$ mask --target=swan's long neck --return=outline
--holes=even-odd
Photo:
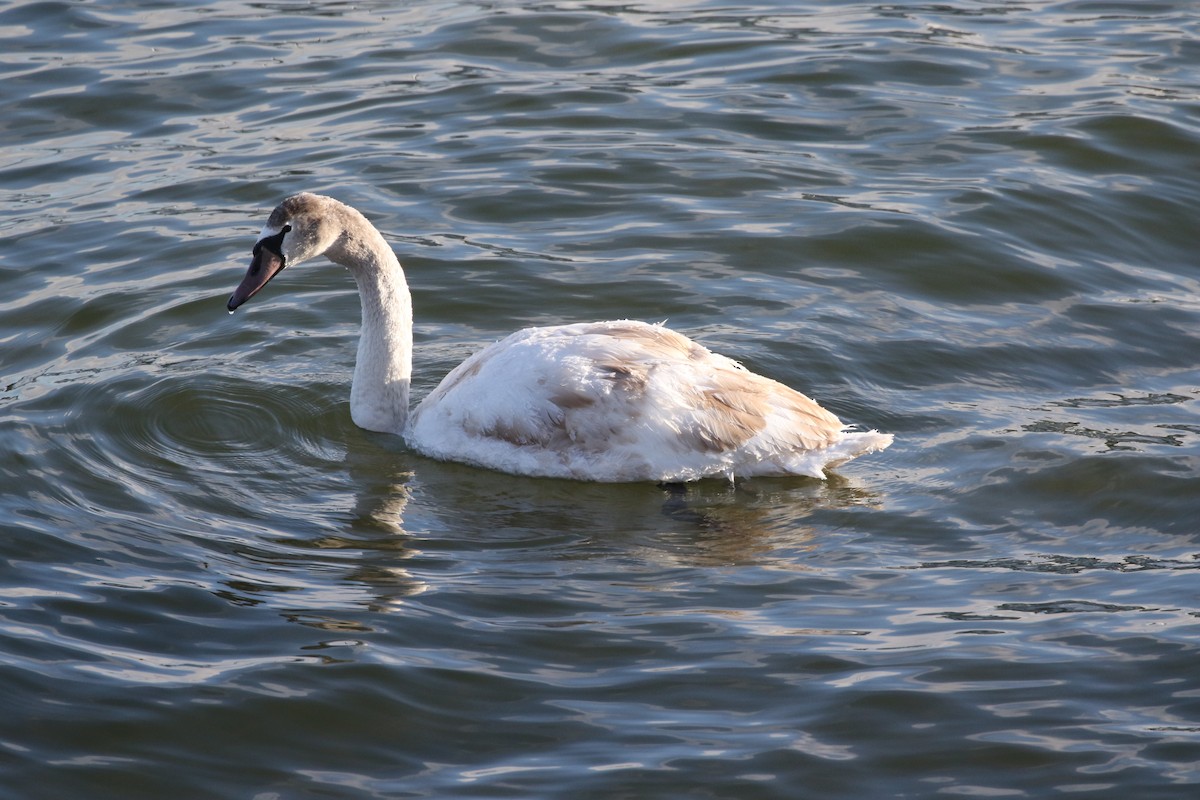
[[[327,255],[350,270],[358,285],[362,309],[361,331],[351,391],[351,415],[355,424],[365,429],[402,435],[407,422],[412,359],[412,315],[411,298],[400,262],[381,235],[360,216],[363,224],[349,226],[341,240]]]

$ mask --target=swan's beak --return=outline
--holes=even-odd
[[[266,247],[255,247],[256,251],[245,276],[228,300],[227,309],[231,313],[237,308],[261,290],[285,265],[284,259]]]

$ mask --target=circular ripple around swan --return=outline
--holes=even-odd
[[[274,385],[216,374],[178,373],[148,383],[130,378],[98,389],[110,395],[107,415],[91,423],[75,422],[78,428],[86,427],[98,450],[87,457],[96,471],[111,470],[122,480],[201,481],[217,476],[275,474],[304,468],[305,463],[322,462],[339,455],[331,451],[338,436],[329,432],[342,424],[337,418],[336,406],[318,391],[309,387]],[[94,395],[86,400],[92,409],[100,406]]]

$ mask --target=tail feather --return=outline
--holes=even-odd
[[[847,433],[837,442],[825,451],[827,458],[824,465],[826,469],[836,467],[859,456],[868,454],[886,449],[893,443],[894,435],[872,431]]]

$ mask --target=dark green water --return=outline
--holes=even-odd
[[[1191,797],[1200,783],[1200,226],[1200,9],[1192,2],[715,3],[504,2],[220,3],[0,3],[0,798],[664,798]],[[415,291],[418,396],[474,349],[524,325],[628,317],[660,321],[815,397],[845,419],[897,434],[897,444],[823,482],[805,479],[696,484],[685,491],[522,479],[424,459],[352,425],[347,405],[359,314],[353,282],[332,264],[291,269],[235,317],[223,310],[270,208],[299,189],[332,194],[362,209],[392,241]]]

